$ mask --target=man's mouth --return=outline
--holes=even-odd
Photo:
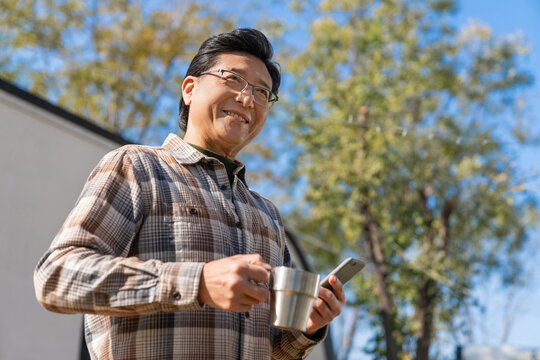
[[[232,112],[230,111],[224,110],[224,114],[225,113],[228,115],[233,117],[238,120],[247,124],[250,122],[247,119],[240,115]]]

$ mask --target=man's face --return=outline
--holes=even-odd
[[[221,80],[218,72],[197,77],[188,76],[184,81],[182,86],[184,102],[189,106],[189,118],[185,137],[186,141],[234,159],[239,151],[248,144],[259,134],[262,129],[268,114],[268,106],[255,103],[252,94],[252,87],[248,86],[242,93],[232,90]],[[271,89],[272,85],[271,77],[264,63],[256,57],[245,53],[233,52],[220,55],[216,64],[209,71],[220,69],[231,71],[240,75],[250,83],[256,85]]]

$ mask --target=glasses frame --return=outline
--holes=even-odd
[[[269,89],[265,87],[261,86],[255,85],[249,82],[242,76],[232,71],[224,69],[218,69],[206,71],[201,73],[200,76],[205,75],[214,75],[215,73],[219,73],[219,77],[223,80],[224,73],[229,73],[234,75],[238,77],[244,81],[245,85],[243,89],[239,91],[238,90],[234,90],[240,93],[244,92],[248,86],[252,86],[252,94],[254,103],[263,106],[267,105],[269,109],[273,104],[279,100],[279,97]],[[270,93],[269,99],[265,104],[261,104],[255,101],[255,97],[253,94],[253,92],[256,88],[263,89]]]

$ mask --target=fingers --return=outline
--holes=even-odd
[[[310,319],[312,323],[318,325],[317,328],[324,326],[325,322],[325,318],[321,313],[319,310],[320,306],[315,306],[315,304],[312,312],[310,315]]]
[[[248,281],[246,287],[241,291],[246,297],[251,299],[253,306],[261,302],[265,302],[269,300],[270,293],[267,287],[262,284],[258,284],[252,281]]]
[[[248,280],[252,280],[256,282],[268,282],[269,280],[271,267],[269,264],[265,263],[261,256],[257,254],[250,254],[248,255],[240,255],[234,256],[235,260],[239,260],[238,269],[237,269],[241,276],[245,276]]]
[[[339,315],[341,311],[338,301],[334,300],[324,300],[320,297],[315,300],[313,308],[314,312],[323,320],[325,320],[325,322],[329,322]]]
[[[340,314],[345,303],[345,296],[342,283],[333,275],[329,280],[332,290],[320,287],[319,291],[319,295],[317,299],[315,299],[312,311],[306,332],[308,334],[312,334],[329,323]]]
[[[328,311],[323,310],[325,304],[334,316],[334,317],[339,315],[343,306],[345,303],[345,296],[343,286],[336,276],[332,276],[329,280],[332,290],[320,287],[319,298],[324,304],[321,305],[321,310],[326,313]]]
[[[266,270],[267,269],[263,267],[258,265],[254,265],[248,264],[245,270],[244,274],[248,280],[252,280],[252,281],[265,283],[269,281],[270,275],[270,271]]]
[[[257,287],[259,291],[258,293],[250,293],[246,292],[240,297],[239,298],[239,304],[253,306],[257,305],[262,302],[267,302],[269,298],[269,293],[267,289],[260,286],[255,285],[256,289]]]
[[[272,267],[264,261],[262,257],[258,254],[250,254],[246,255],[238,255],[241,257],[245,257],[247,261],[249,264],[261,266],[265,268],[266,270],[270,271]]]
[[[259,303],[268,301],[268,299],[270,294],[268,288],[263,285],[257,283],[267,283],[269,280],[271,267],[269,264],[265,263],[261,256],[257,254],[251,254],[247,255],[240,255],[238,256],[241,260],[246,261],[246,265],[239,269],[241,275],[248,281],[244,283],[245,287],[242,292],[249,298],[249,302],[251,305],[255,305]]]
[[[329,280],[331,287],[332,285],[333,293],[339,302],[343,304],[345,303],[345,296],[344,289],[343,285],[336,276],[331,276]]]
[[[214,307],[232,311],[249,311],[251,307],[260,303],[268,301],[270,293],[268,289],[264,284],[269,280],[269,270],[271,267],[265,263],[260,255],[252,254],[248,255],[239,255],[210,262],[204,265],[201,275],[201,280],[199,286],[199,301]]]

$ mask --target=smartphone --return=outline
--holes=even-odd
[[[321,283],[321,286],[331,290],[332,288],[328,281],[331,275],[336,275],[342,284],[344,284],[350,280],[354,275],[364,268],[365,262],[361,260],[352,258],[347,258],[338,266],[326,277],[325,277]]]

